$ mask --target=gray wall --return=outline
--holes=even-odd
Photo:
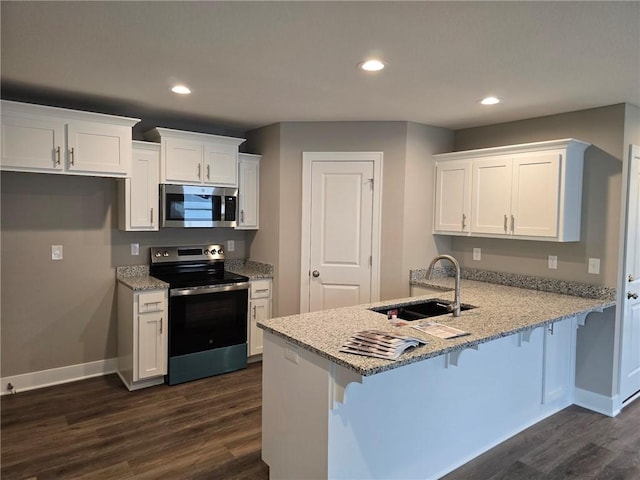
[[[235,239],[236,251],[227,258],[245,258],[246,233],[229,229],[169,229],[158,232],[122,232],[117,229],[116,180],[92,177],[3,172],[1,176],[1,331],[1,373],[2,377],[107,359],[116,356],[115,266],[149,263],[149,246],[215,243]],[[64,260],[51,261],[51,245],[64,245]],[[140,256],[130,256],[130,243],[140,243]]]
[[[456,131],[455,137],[455,151],[573,137],[593,144],[585,153],[585,168],[583,182],[583,192],[581,242],[559,243],[498,239],[484,239],[453,237],[451,246],[453,255],[457,257],[463,266],[513,273],[519,273],[601,285],[616,286],[617,274],[622,160],[624,147],[625,104],[612,106]],[[587,270],[589,258],[601,258],[601,271],[599,275],[589,274]],[[556,255],[558,259],[558,270],[547,269],[547,255]],[[482,248],[482,261],[472,261],[472,251],[475,246]]]
[[[382,251],[380,297],[384,299],[396,298],[408,295],[408,266],[423,266],[435,252],[429,229],[422,228],[429,220],[429,213],[419,219],[419,224],[407,225],[416,215],[431,211],[432,197],[424,192],[424,184],[417,190],[408,187],[407,177],[415,181],[414,175],[433,169],[429,154],[447,151],[452,148],[452,132],[443,129],[414,125],[403,122],[306,122],[302,123],[283,123],[247,133],[247,149],[263,153],[263,166],[269,173],[270,182],[261,181],[261,201],[266,198],[277,203],[267,205],[269,209],[279,211],[268,214],[269,221],[276,223],[277,237],[256,236],[250,247],[252,258],[275,264],[276,274],[274,289],[274,314],[280,316],[299,313],[302,174],[302,153],[306,151],[382,151],[384,155],[382,203],[381,247]],[[422,245],[416,253],[411,246]],[[265,218],[261,212],[261,226]]]

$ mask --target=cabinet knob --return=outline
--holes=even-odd
[[[638,298],[638,294],[637,293],[627,292],[627,298],[630,299],[636,299]]]
[[[312,276],[316,278],[320,276],[320,272],[316,270],[315,270],[312,272]]]

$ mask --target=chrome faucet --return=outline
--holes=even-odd
[[[455,300],[451,310],[454,317],[459,317],[461,313],[460,290],[460,283],[461,271],[460,266],[458,262],[453,256],[449,255],[438,255],[432,259],[428,268],[428,272],[429,278],[435,264],[440,260],[449,260],[453,265],[455,269]]]

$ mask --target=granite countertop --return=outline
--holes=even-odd
[[[135,291],[162,289],[169,288],[169,284],[154,277],[149,275],[149,265],[131,265],[129,266],[120,266],[116,267],[116,277],[118,281]],[[273,269],[272,265],[248,260],[229,260],[225,262],[225,269],[234,273],[247,276],[251,280],[273,278]]]
[[[276,318],[259,321],[258,326],[286,340],[364,376],[376,374],[429,358],[476,345],[563,319],[604,309],[615,305],[614,299],[596,299],[507,286],[471,280],[461,280],[461,303],[478,307],[464,312],[458,318],[448,315],[433,317],[433,321],[466,330],[470,335],[447,340],[425,334],[408,326],[392,327],[385,315],[370,311],[369,307],[416,303],[435,298],[452,302],[454,298],[454,278],[446,277],[420,282],[423,286],[441,291],[421,296]],[[353,333],[368,329],[375,329],[428,339],[428,344],[407,351],[394,361],[338,352],[340,347]]]

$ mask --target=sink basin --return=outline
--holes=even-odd
[[[406,305],[394,305],[372,308],[371,310],[388,316],[390,311],[397,310],[397,317],[407,321],[411,321],[444,315],[451,314],[450,302],[439,300],[429,300],[429,301]],[[476,307],[462,304],[461,311],[469,310]]]

